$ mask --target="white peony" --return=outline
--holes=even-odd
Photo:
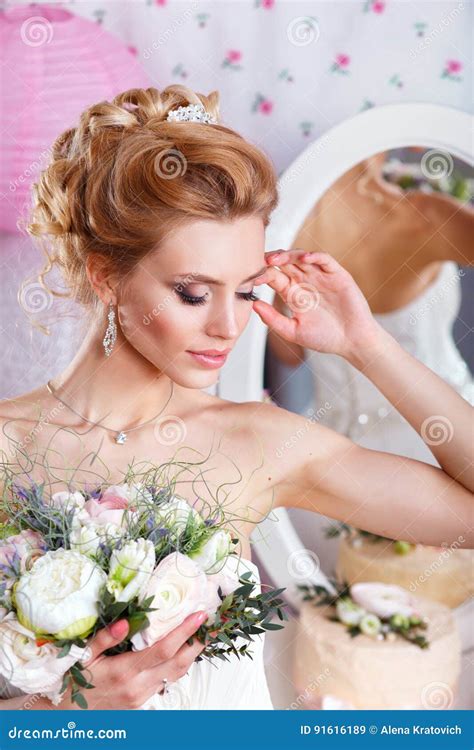
[[[56,705],[61,701],[64,696],[59,694],[64,673],[76,662],[83,657],[85,650],[73,644],[68,654],[58,658],[59,649],[51,643],[46,643],[38,645],[35,634],[20,623],[12,611],[4,616],[0,623],[0,674],[12,685],[18,688],[27,694],[39,693],[46,696]]]
[[[188,555],[207,573],[211,574],[219,571],[232,550],[233,546],[231,535],[227,531],[219,530],[212,535],[209,539],[196,550]]]
[[[149,626],[143,630],[135,634],[131,639],[133,650],[137,651],[152,645],[182,623],[192,613],[203,610],[207,611],[209,607],[210,595],[210,585],[205,574],[194,561],[177,551],[169,555],[160,562],[151,575],[148,585],[142,593],[141,599],[154,596],[150,606],[156,610],[148,613]]]
[[[115,597],[116,601],[127,602],[138,596],[147,584],[155,565],[155,550],[152,541],[141,538],[137,540],[132,540],[124,544],[121,549],[112,551],[107,588]]]
[[[414,601],[409,592],[405,589],[399,586],[392,584],[386,584],[375,582],[365,582],[354,584],[350,588],[350,595],[355,602],[369,612],[383,618],[388,618],[395,614],[401,614],[409,617],[415,612]]]
[[[65,638],[86,637],[95,625],[98,615],[98,605],[107,577],[106,573],[88,557],[73,550],[58,549],[46,553],[35,562],[30,571],[26,572],[14,586],[14,596],[18,618],[21,624],[38,634],[50,634],[59,639]]]

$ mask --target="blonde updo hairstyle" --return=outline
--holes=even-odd
[[[64,131],[53,143],[51,161],[33,186],[33,202],[25,230],[38,240],[46,256],[45,263],[37,277],[42,287],[55,296],[69,297],[88,308],[92,315],[105,309],[93,290],[86,273],[86,260],[92,252],[115,275],[120,286],[139,261],[152,250],[157,250],[170,231],[183,223],[201,219],[227,221],[250,215],[260,215],[266,227],[271,213],[277,204],[277,179],[272,163],[264,153],[233,130],[221,124],[167,121],[168,111],[190,104],[200,104],[219,121],[219,95],[217,91],[205,96],[181,85],[171,85],[160,91],[154,88],[127,90],[109,101],[93,104],[81,114],[78,126]],[[65,294],[48,287],[44,277],[57,266],[66,285]]]

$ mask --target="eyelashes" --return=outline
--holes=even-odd
[[[183,302],[183,303],[191,305],[198,305],[205,304],[206,300],[206,296],[199,297],[195,297],[186,295],[182,292],[175,290]],[[238,298],[248,301],[254,301],[260,298],[253,292],[241,293],[237,293]]]

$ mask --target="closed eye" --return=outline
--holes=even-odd
[[[193,305],[198,305],[206,303],[206,296],[199,297],[189,296],[180,291],[176,290],[183,303]],[[236,293],[238,298],[248,301],[254,301],[260,299],[253,290],[252,292]]]

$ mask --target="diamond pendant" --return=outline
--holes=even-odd
[[[121,431],[115,436],[115,440],[117,444],[124,444],[127,439],[127,435],[125,432]]]

